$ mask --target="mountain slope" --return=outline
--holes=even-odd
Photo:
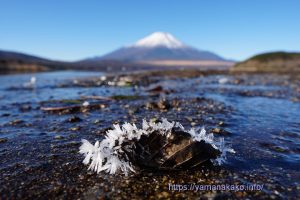
[[[26,54],[16,52],[6,51],[1,51],[0,49],[0,71],[23,71],[21,72],[28,71],[46,71],[51,70],[66,69],[72,67],[73,67],[72,63],[63,62],[50,60],[43,58]]]
[[[14,52],[8,51],[4,51],[0,50],[0,60],[7,60],[16,61],[20,61],[24,60],[32,62],[48,62],[49,60],[35,56],[30,55],[21,53]]]
[[[270,52],[272,53],[266,53],[257,55],[250,58],[242,62],[238,63],[233,67],[232,67],[231,71],[240,72],[300,72],[300,53],[275,52]]]
[[[106,55],[102,57],[99,58],[102,60],[113,60],[138,61],[161,60],[221,60],[219,61],[224,60],[224,59],[217,55],[213,53],[206,51],[199,51],[199,50],[187,47],[183,48],[179,48],[173,49],[175,48],[155,47],[151,48],[141,47],[124,47]]]

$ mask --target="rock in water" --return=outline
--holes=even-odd
[[[163,118],[161,122],[157,123],[144,121],[142,129],[137,128],[134,124],[125,123],[121,127],[115,124],[113,130],[108,130],[105,139],[100,142],[98,141],[93,145],[84,139],[80,149],[80,153],[85,155],[84,164],[89,165],[89,169],[97,172],[104,171],[114,174],[120,171],[127,175],[129,171],[134,171],[140,168],[149,168],[163,170],[186,169],[192,168],[200,165],[204,162],[211,160],[220,164],[224,159],[227,152],[235,152],[230,148],[226,148],[224,144],[224,138],[219,141],[215,141],[212,134],[207,134],[203,127],[198,134],[193,128],[187,132],[180,123],[174,122],[170,122]]]
[[[221,152],[210,144],[203,141],[194,141],[189,133],[183,131],[177,128],[173,128],[169,135],[159,133],[158,131],[154,131],[148,135],[142,135],[140,140],[136,141],[135,148],[134,146],[133,151],[127,152],[127,154],[133,164],[138,166],[154,168],[161,169],[180,169],[191,168],[199,165],[206,161],[211,159],[215,159],[219,156]]]

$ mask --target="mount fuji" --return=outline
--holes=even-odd
[[[89,58],[72,62],[56,61],[21,53],[5,51],[0,51],[0,71],[40,71],[62,69],[89,69],[114,70],[133,69],[160,69],[164,66],[172,66],[181,68],[190,67],[205,69],[227,69],[233,65],[234,61],[227,60],[218,55],[208,51],[199,50],[183,43],[170,34],[163,32],[155,32],[131,45],[119,49],[103,56]]]
[[[89,60],[97,61],[106,60],[111,60],[133,62],[139,62],[162,61],[226,61],[225,59],[214,53],[207,51],[199,50],[185,44],[177,39],[169,33],[161,32],[155,32],[144,38],[139,40],[132,45],[123,47],[105,55],[100,57],[96,57],[88,59]]]

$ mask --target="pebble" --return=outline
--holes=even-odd
[[[159,85],[158,86],[148,89],[147,92],[162,92],[163,91],[163,87]]]
[[[33,108],[29,105],[23,105],[18,109],[22,112],[24,112],[29,111]]]
[[[221,121],[217,124],[220,126],[224,126],[224,122],[222,121]]]
[[[164,99],[162,99],[157,102],[147,102],[145,107],[148,109],[158,109],[163,111],[168,110],[171,108],[171,105],[168,100]]]
[[[0,138],[0,143],[4,143],[8,141],[8,139],[6,138]]]
[[[79,122],[83,120],[77,116],[72,116],[72,117],[67,120],[67,121],[72,123],[77,122]]]
[[[211,131],[214,133],[218,133],[217,134],[221,133],[221,129],[219,128],[215,128]]]
[[[158,199],[165,199],[169,197],[169,193],[165,191],[162,192],[157,195]]]
[[[8,124],[12,125],[16,125],[24,122],[23,120],[17,119],[12,121]]]
[[[96,124],[100,123],[100,121],[101,120],[97,119],[96,120],[95,119],[93,123]]]
[[[193,120],[193,118],[191,117],[184,117],[190,122],[194,121]]]
[[[75,127],[73,127],[68,130],[74,131],[77,131],[81,129],[81,127],[79,126]]]
[[[57,135],[53,138],[58,139],[63,139],[63,136],[59,135]]]

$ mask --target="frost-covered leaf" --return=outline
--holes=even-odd
[[[112,174],[121,172],[127,175],[131,172],[135,172],[135,168],[140,167],[148,167],[160,169],[176,169],[187,168],[197,166],[208,160],[212,160],[214,163],[221,164],[225,160],[227,151],[233,153],[233,149],[226,147],[223,137],[218,141],[215,140],[213,134],[206,134],[204,127],[198,132],[193,129],[186,131],[180,123],[176,122],[170,122],[164,118],[160,122],[156,123],[152,121],[143,120],[142,127],[140,130],[135,124],[126,123],[121,126],[118,124],[114,125],[114,130],[107,130],[105,138],[101,142],[97,141],[94,145],[86,140],[82,140],[82,144],[79,152],[85,156],[83,163],[89,165],[89,169],[98,173],[102,171]]]

